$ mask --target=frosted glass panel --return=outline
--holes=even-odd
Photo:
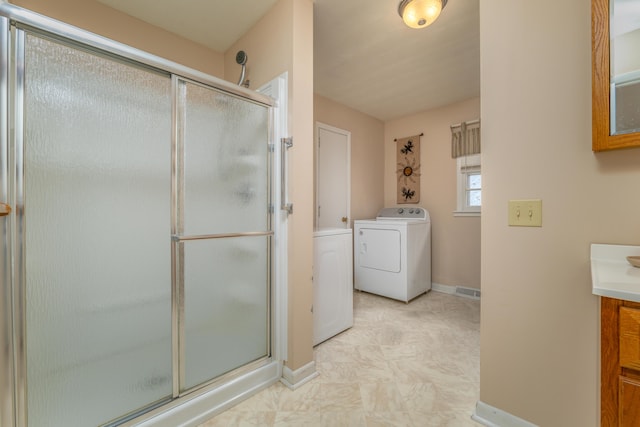
[[[171,361],[171,284],[170,229],[171,99],[169,78],[29,35],[26,56],[25,134],[26,319],[27,345],[28,417],[30,426],[88,426],[101,424],[155,402],[170,398],[172,390]]]
[[[234,238],[192,241],[184,243],[185,309],[185,389],[190,388],[234,369],[268,354],[268,270],[267,261],[268,237],[239,237]]]
[[[183,82],[180,88],[182,100],[185,106],[183,111],[184,167],[184,235],[192,235],[252,231],[263,231],[267,229],[268,190],[267,168],[269,108],[221,92],[189,83]]]

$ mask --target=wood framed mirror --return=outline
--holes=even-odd
[[[640,17],[640,10],[636,12],[633,8],[639,9],[637,1],[623,0],[592,0],[592,151],[601,151],[640,146],[640,29],[620,24],[620,18]],[[625,54],[625,50],[631,52],[631,55]]]

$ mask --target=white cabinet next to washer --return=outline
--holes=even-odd
[[[313,321],[313,345],[318,344],[353,326],[353,273],[352,250],[352,229],[328,229],[314,232]]]

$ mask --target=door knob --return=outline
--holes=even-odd
[[[346,217],[342,217],[341,220],[343,223],[347,223],[348,218]]]
[[[0,216],[5,216],[9,214],[10,214],[11,210],[12,210],[10,206],[10,205],[4,203],[0,203]]]

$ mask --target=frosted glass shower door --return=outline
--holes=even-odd
[[[26,294],[26,362],[28,425],[33,426],[86,426],[101,425],[172,399],[171,246],[171,77],[45,39],[27,33],[24,63],[24,262]],[[20,147],[15,157],[20,166]]]
[[[179,148],[179,187],[182,192],[179,208],[178,242],[183,308],[181,346],[184,374],[180,386],[181,392],[198,386],[249,363],[269,356],[269,310],[271,227],[269,212],[270,189],[269,180],[269,107],[210,88],[179,80]]]

